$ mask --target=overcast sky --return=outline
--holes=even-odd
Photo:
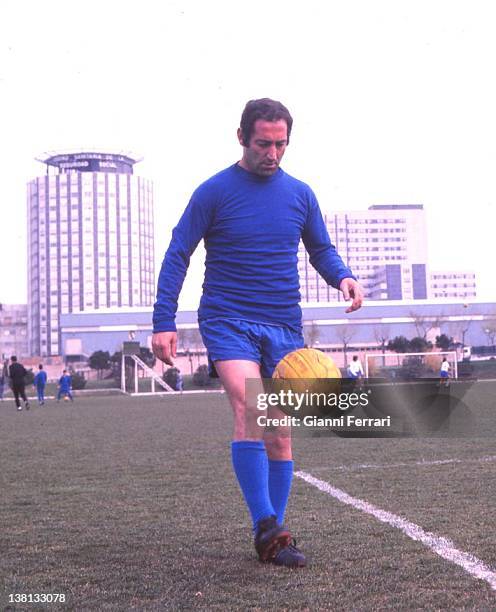
[[[157,275],[172,228],[197,184],[241,157],[235,134],[243,106],[251,98],[269,96],[285,102],[295,119],[292,138],[282,165],[285,170],[313,186],[324,212],[365,209],[375,203],[423,203],[427,212],[431,269],[472,269],[476,271],[480,298],[496,300],[495,248],[496,90],[493,77],[496,47],[494,2],[490,1],[423,0],[260,1],[240,2],[229,0],[59,1],[3,0],[0,4],[0,236],[3,257],[0,303],[26,302],[26,182],[46,170],[34,158],[42,152],[81,148],[135,151],[144,158],[134,171],[155,181],[156,262]],[[197,254],[180,305],[194,308],[198,298],[203,255]]]

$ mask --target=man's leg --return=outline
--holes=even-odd
[[[260,392],[263,392],[259,365],[253,361],[239,360],[215,361],[215,366],[230,401],[234,416],[234,431],[232,447],[232,457],[233,467],[252,518],[255,535],[255,544],[261,561],[271,560],[280,548],[288,544],[291,536],[285,528],[277,524],[276,513],[270,499],[269,488],[269,470],[267,453],[263,439],[263,427],[257,424],[257,417],[263,414],[257,408],[255,399],[247,401],[246,392],[246,379],[260,380]]]
[[[264,434],[264,440],[269,460],[269,490],[271,501],[274,507],[279,524],[283,524],[284,518],[292,483],[294,464],[292,457],[290,427],[280,427],[275,431],[266,431]],[[275,411],[270,411],[270,418],[281,418],[285,416],[280,409],[276,411],[280,414],[274,414]]]
[[[279,426],[275,429],[267,429],[264,433],[264,439],[269,459],[269,489],[272,502],[276,511],[279,523],[283,522],[292,482],[294,466],[292,458],[291,428]],[[262,326],[264,338],[262,356],[262,366],[261,370],[264,378],[271,378],[276,365],[286,355],[304,346],[304,340],[300,332],[296,332],[284,326]],[[268,418],[280,419],[287,416],[279,407],[270,407]]]
[[[292,483],[294,468],[292,457],[291,427],[285,426],[279,426],[275,429],[266,429],[264,433],[264,439],[269,459],[269,493],[279,524],[283,523]],[[303,347],[304,341],[301,333],[285,327],[284,326],[263,326],[262,359],[261,371],[264,378],[271,378],[277,363],[287,354]],[[306,566],[306,559],[302,552],[298,550],[293,542],[279,551],[272,562],[277,565],[294,568]],[[268,418],[279,419],[287,416],[279,407],[270,407],[268,413]]]
[[[25,387],[26,386],[22,385],[19,388],[19,393],[25,404],[26,411],[27,409],[28,411],[30,407],[27,398],[25,391]]]
[[[18,410],[21,410],[22,409],[19,397],[20,393],[19,394],[19,389],[15,384],[14,386],[13,384],[12,389],[14,396],[16,406]]]

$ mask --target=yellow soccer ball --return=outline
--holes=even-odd
[[[277,365],[273,374],[273,384],[277,393],[290,391],[306,399],[297,411],[281,409],[287,414],[302,417],[308,415],[313,415],[327,413],[327,400],[330,394],[339,394],[341,387],[341,372],[332,359],[320,350],[306,348],[288,353]]]
[[[277,365],[273,374],[273,378],[288,379],[341,379],[341,373],[339,369],[331,358],[321,351],[313,348],[304,348],[292,352],[286,355]]]

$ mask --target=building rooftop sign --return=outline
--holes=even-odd
[[[111,153],[91,151],[83,152],[78,152],[66,152],[46,154],[36,159],[49,166],[56,167],[63,173],[72,170],[84,172],[104,172],[133,174],[133,165],[142,159],[134,155],[119,153]]]

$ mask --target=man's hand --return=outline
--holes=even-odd
[[[152,337],[152,346],[153,354],[160,360],[167,364],[172,366],[173,364],[172,358],[176,358],[177,336],[177,332],[171,331],[162,332],[154,333]]]
[[[352,278],[345,278],[341,281],[339,289],[342,291],[345,300],[349,302],[350,298],[353,300],[351,305],[347,308],[345,312],[348,313],[354,311],[358,309],[362,306],[363,298],[363,294],[362,289],[358,282]]]

